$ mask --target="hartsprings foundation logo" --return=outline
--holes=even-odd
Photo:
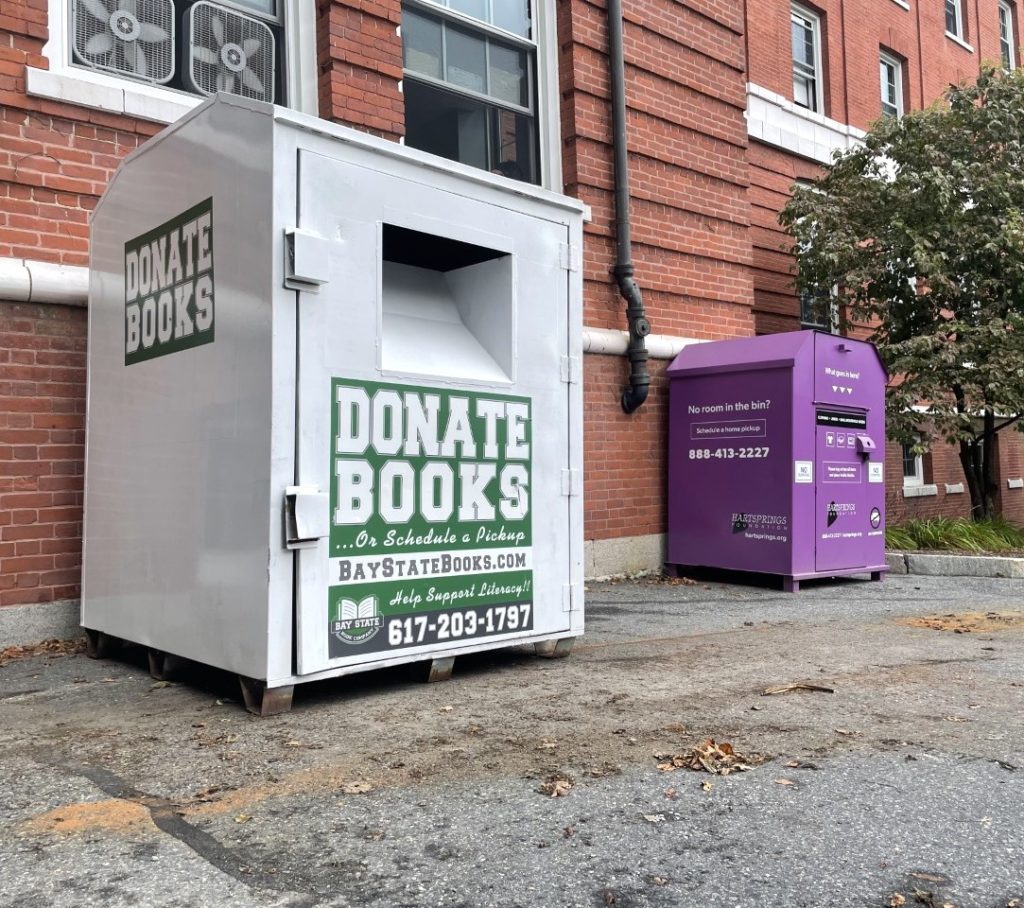
[[[734,512],[731,516],[731,526],[733,535],[743,534],[744,538],[763,541],[786,541],[788,537],[788,515],[783,515],[743,512]]]

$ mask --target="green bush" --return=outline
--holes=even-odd
[[[982,553],[991,552],[1024,551],[1024,530],[1000,518],[975,522],[964,518],[940,518],[911,520],[901,525],[888,527],[886,531],[886,544],[888,549],[903,550],[950,550]]]

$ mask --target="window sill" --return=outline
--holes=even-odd
[[[903,491],[903,497],[907,498],[926,497],[937,496],[938,490],[936,484],[926,485],[904,486]]]
[[[26,92],[30,95],[163,123],[171,123],[201,103],[205,99],[161,87],[138,84],[127,84],[117,79],[104,77],[83,69],[63,72],[26,67]]]
[[[1007,480],[1007,489],[1020,489],[1024,488],[1024,478],[1011,478]]]
[[[892,0],[895,4],[908,11],[910,10],[910,4],[904,0]]]
[[[945,493],[948,495],[959,494],[963,494],[965,490],[963,483],[950,484],[948,482],[945,486]]]
[[[960,37],[946,30],[945,36],[950,40],[959,45],[970,53],[974,53],[974,48]]]

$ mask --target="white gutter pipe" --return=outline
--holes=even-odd
[[[88,297],[88,271],[86,267],[65,265],[22,259],[0,257],[0,301],[59,304],[73,306],[86,306]],[[585,353],[623,356],[630,340],[626,330],[598,328],[583,328],[583,349]],[[646,337],[646,344],[651,358],[671,360],[686,346],[704,342],[697,339],[655,334]]]
[[[623,330],[599,328],[583,328],[583,349],[585,353],[615,355],[623,355],[626,351],[629,340],[629,333]],[[684,348],[692,344],[704,342],[697,339],[655,334],[650,334],[644,339],[650,358],[672,360]]]
[[[85,306],[88,298],[88,271],[87,267],[66,265],[22,259],[0,257],[0,301],[4,301]]]

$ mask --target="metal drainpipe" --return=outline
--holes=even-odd
[[[647,367],[648,353],[644,339],[651,331],[651,325],[646,316],[640,289],[634,278],[634,268],[631,256],[630,194],[629,185],[623,39],[623,20],[621,0],[607,0],[612,111],[617,259],[612,272],[616,279],[620,293],[627,304],[626,312],[629,332],[629,340],[626,353],[631,365],[629,383],[621,398],[622,409],[628,414],[637,410],[647,398],[651,379]]]

